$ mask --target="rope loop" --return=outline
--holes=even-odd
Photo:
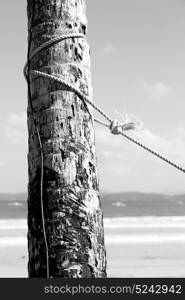
[[[185,169],[184,169],[161,155],[138,141],[131,137],[125,134],[124,131],[133,130],[138,129],[138,122],[129,122],[121,123],[115,119],[116,120],[112,120],[102,109],[92,102],[91,98],[87,96],[78,89],[73,86],[69,83],[55,75],[51,75],[41,71],[37,70],[30,70],[31,60],[41,51],[53,45],[54,44],[70,38],[80,38],[84,39],[86,37],[82,34],[77,32],[68,32],[64,34],[46,42],[40,46],[31,53],[30,54],[32,33],[30,32],[28,47],[28,54],[27,61],[24,67],[23,73],[28,84],[29,97],[28,97],[31,108],[32,116],[38,139],[41,152],[41,182],[40,180],[41,208],[42,220],[44,240],[45,244],[46,252],[46,264],[47,278],[50,278],[49,257],[49,248],[46,231],[45,217],[44,213],[43,192],[43,176],[44,170],[43,151],[43,147],[38,125],[34,117],[33,109],[32,104],[31,98],[30,79],[30,75],[41,76],[48,79],[53,80],[63,85],[67,88],[73,92],[85,103],[90,105],[103,117],[108,121],[108,124],[96,119],[93,119],[98,123],[109,128],[112,134],[117,135],[121,135],[138,146],[142,148],[175,168],[181,172],[185,173]]]
[[[38,70],[30,70],[30,73],[33,75],[41,76],[57,82],[63,85],[70,90],[76,94],[84,103],[88,104],[98,112],[102,117],[108,121],[108,124],[96,119],[94,119],[96,122],[109,128],[111,133],[114,135],[121,135],[150,153],[177,169],[185,173],[185,169],[182,168],[173,162],[164,157],[160,154],[151,149],[138,141],[129,136],[128,136],[123,132],[131,130],[136,130],[140,128],[140,124],[136,121],[137,122],[129,122],[121,123],[115,119],[116,120],[112,120],[110,116],[105,112],[99,106],[94,103],[90,97],[86,95],[77,88],[72,85],[61,78],[58,77],[58,76],[45,73]],[[34,51],[30,56],[30,60],[41,51],[50,46],[56,43],[69,38],[86,38],[82,34],[75,32],[68,32],[52,40],[48,41],[40,46],[36,49]],[[24,68],[24,76],[28,82],[28,61]],[[89,110],[90,116],[91,114]]]

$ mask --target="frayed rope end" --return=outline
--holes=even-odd
[[[128,122],[123,124],[116,120],[113,120],[110,125],[110,130],[112,134],[116,135],[121,134],[125,131],[134,130],[141,130],[142,126],[142,123],[137,121],[135,122]]]

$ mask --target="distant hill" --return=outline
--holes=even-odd
[[[149,193],[143,193],[131,192],[129,193],[103,193],[101,196],[101,200],[104,217],[113,218],[111,217],[138,216],[185,216],[185,195],[168,195]],[[11,218],[26,218],[27,214],[27,193],[21,193],[19,194],[0,194],[0,219]]]
[[[176,200],[182,200],[185,198],[185,194],[170,195],[164,194],[151,193],[131,192],[124,192],[120,193],[101,193],[101,197],[102,201],[113,201],[111,200],[120,201],[124,200],[129,201],[142,201],[169,200],[169,201]],[[27,199],[27,193],[13,193],[15,194],[7,193],[0,193],[0,202],[1,200],[14,201],[26,201]]]
[[[180,216],[185,215],[185,194],[179,195],[168,195],[149,193],[142,193],[132,192],[130,193],[124,193],[106,194],[102,195],[102,206],[105,217],[112,217],[133,216]]]
[[[27,197],[27,193],[18,193],[14,194],[4,193],[0,193],[0,201],[26,201]]]

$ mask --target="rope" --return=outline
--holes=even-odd
[[[40,134],[38,126],[35,117],[34,118],[33,107],[31,97],[30,78],[30,65],[31,61],[30,58],[31,44],[32,36],[32,32],[33,31],[29,30],[28,49],[27,58],[27,62],[24,68],[24,75],[27,82],[28,88],[28,100],[30,105],[31,111],[31,115],[34,125],[39,144],[40,151],[41,155],[41,169],[40,188],[40,197],[41,211],[42,225],[43,231],[44,241],[46,252],[46,277],[50,279],[49,260],[49,249],[47,239],[45,223],[44,209],[43,198],[43,186],[44,166],[44,156],[42,143]],[[31,24],[33,24],[33,19],[35,7],[35,2],[34,0],[33,7],[33,11],[32,15]],[[27,68],[27,73],[26,71]]]
[[[133,130],[135,126],[135,123],[133,122],[122,124],[120,123],[116,120],[112,120],[103,110],[93,103],[89,97],[85,95],[80,91],[76,88],[66,81],[54,75],[50,75],[39,71],[34,70],[30,72],[32,73],[32,74],[41,76],[48,79],[53,80],[62,84],[71,91],[77,94],[81,100],[85,101],[89,104],[99,113],[107,120],[109,121],[110,125],[104,123],[96,119],[94,120],[98,123],[107,127],[110,127],[111,133],[117,135],[121,134],[124,137],[137,145],[155,156],[160,159],[182,172],[185,173],[185,169],[184,169],[153,150],[131,137],[125,134],[124,135],[124,131]]]
[[[181,167],[173,162],[169,160],[160,154],[148,147],[142,143],[141,143],[135,139],[129,136],[123,132],[122,124],[114,120],[111,124],[111,126],[99,120],[95,119],[95,122],[106,127],[109,127],[112,134],[119,135],[121,135],[138,146],[142,148],[148,152],[152,154],[158,158],[162,160],[178,170],[184,173],[185,173],[185,169]]]
[[[112,127],[114,123],[114,128],[118,123],[120,127],[121,125],[122,130],[125,131],[131,130],[135,129],[135,123],[133,122],[124,123],[122,124],[120,123],[116,120],[112,120],[109,115],[104,112],[100,107],[93,103],[91,99],[83,93],[77,88],[75,87],[65,80],[56,76],[57,75],[51,75],[40,71],[34,70],[33,70],[30,72],[34,75],[41,76],[47,79],[53,80],[63,85],[68,89],[73,92],[83,101],[87,103],[92,107],[110,123]],[[100,120],[94,119],[97,123],[101,124],[107,127],[110,127],[110,125],[103,123]]]
[[[106,127],[110,128],[111,133],[117,135],[121,135],[130,141],[172,166],[181,172],[185,173],[185,169],[184,169],[143,144],[131,137],[125,134],[124,131],[131,130],[135,129],[135,123],[133,122],[122,124],[115,120],[114,120],[97,105],[92,102],[91,98],[84,94],[77,88],[68,82],[59,77],[55,75],[48,74],[37,70],[30,70],[30,64],[32,59],[41,51],[49,47],[54,44],[70,38],[85,38],[85,35],[75,32],[69,32],[48,41],[44,43],[36,49],[30,55],[31,43],[31,30],[30,35],[29,42],[27,63],[25,64],[23,72],[28,84],[29,99],[31,110],[32,116],[38,139],[41,153],[41,181],[40,185],[41,203],[41,208],[43,231],[46,250],[46,256],[47,278],[51,277],[50,276],[49,265],[49,251],[46,232],[45,223],[44,209],[43,200],[43,184],[44,162],[44,156],[42,143],[39,131],[34,115],[31,99],[30,78],[30,74],[43,77],[50,80],[53,80],[61,84],[66,88],[77,95],[84,103],[88,103],[92,107],[102,116],[110,123],[108,124],[96,119],[93,120],[98,123]]]
[[[60,78],[55,75],[51,75],[40,71],[34,70],[33,70],[30,72],[34,75],[42,76],[43,77],[47,79],[53,80],[57,82],[62,84],[63,85],[68,89],[76,94],[80,99],[84,101],[90,105],[100,114],[108,121],[109,121],[111,124],[112,120],[103,110],[93,103],[91,99],[80,91],[80,90],[75,87],[68,82]]]
[[[138,146],[142,148],[155,156],[172,166],[182,172],[185,173],[185,169],[184,169],[178,165],[171,161],[166,158],[160,154],[156,152],[150,148],[146,146],[142,143],[139,142],[135,139],[131,137],[126,134],[121,130],[117,128],[117,125],[116,125],[111,128],[110,128],[112,133],[114,134],[121,135],[130,141],[134,143]]]
[[[172,166],[178,170],[184,173],[185,173],[185,169],[184,169],[178,165],[171,161],[166,158],[153,150],[150,148],[139,142],[133,138],[129,136],[122,132],[121,135],[130,141],[134,143],[145,150],[162,160],[168,164]]]
[[[29,59],[30,61],[40,52],[45,49],[49,47],[66,39],[73,38],[83,38],[84,40],[84,34],[78,33],[79,32],[74,32],[68,31],[70,32],[67,32],[62,35],[52,39],[44,43],[37,48],[30,54],[29,55]],[[24,67],[23,72],[26,78],[27,73],[28,63],[27,61]]]

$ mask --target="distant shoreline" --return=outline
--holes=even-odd
[[[160,198],[152,196],[151,198],[138,198],[135,196],[131,198],[123,198],[119,195],[115,196],[112,199],[109,195],[101,199],[103,214],[105,218],[135,217],[140,217],[149,216],[153,217],[158,216],[168,217],[169,216],[185,216],[185,197],[180,197]],[[0,200],[0,219],[16,219],[27,218],[27,202],[23,200],[16,199],[14,200]]]
[[[185,277],[185,261],[184,257],[185,245],[185,217],[178,216],[158,217],[145,216],[142,217],[104,218],[105,239],[108,267],[107,266],[108,277],[128,277]],[[25,217],[24,219],[8,219],[0,220],[0,277],[27,277],[28,250],[27,247],[27,221]]]
[[[152,244],[180,243],[178,244],[185,243],[185,217],[151,217],[147,217],[105,218],[104,220],[105,236],[105,240],[106,244],[118,245],[125,244],[141,244],[145,243],[149,244],[154,243]],[[26,235],[27,231],[27,219],[8,219],[6,220],[0,220],[0,247],[13,246],[23,246],[27,244],[27,239]]]

